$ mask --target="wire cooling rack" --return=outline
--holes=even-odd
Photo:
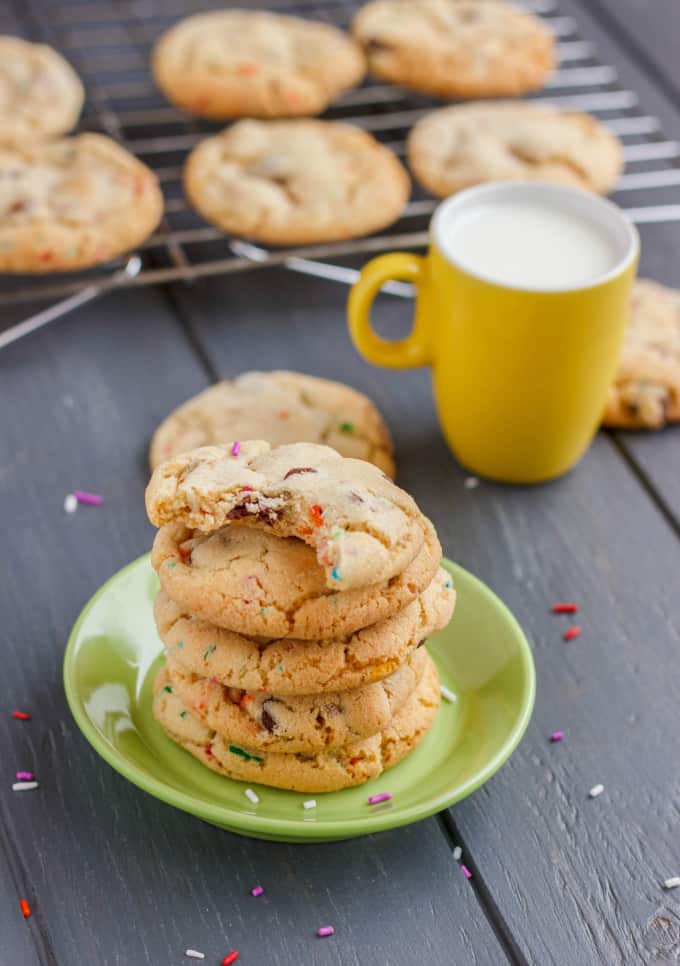
[[[84,80],[88,97],[80,129],[101,131],[119,141],[156,171],[165,197],[165,219],[157,231],[141,247],[134,271],[122,259],[105,267],[66,277],[2,279],[0,304],[75,295],[76,305],[84,290],[94,295],[110,286],[166,283],[277,265],[350,282],[355,273],[350,269],[332,264],[333,259],[395,248],[416,248],[426,245],[428,220],[437,202],[417,186],[402,216],[387,232],[361,239],[294,249],[264,249],[229,237],[207,224],[186,204],[181,187],[182,164],[188,152],[203,138],[222,126],[187,117],[163,99],[154,87],[148,68],[151,47],[158,35],[182,16],[226,4],[192,0],[25,0],[20,16],[26,35],[52,44],[67,56]],[[593,113],[623,140],[626,169],[612,197],[635,223],[680,220],[680,204],[673,203],[672,187],[680,184],[680,144],[664,139],[658,119],[641,112],[636,94],[619,85],[616,69],[600,62],[593,44],[581,36],[574,18],[562,15],[554,0],[524,0],[522,5],[543,17],[558,40],[560,66],[536,100]],[[369,79],[363,86],[345,93],[323,116],[349,122],[368,130],[403,158],[408,129],[435,105],[431,99]],[[359,3],[348,0],[272,0],[247,5],[303,15],[346,27]],[[631,208],[625,201],[632,191],[645,204]],[[409,286],[393,282],[394,295],[409,295]]]

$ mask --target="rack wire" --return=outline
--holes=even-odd
[[[138,274],[121,272],[123,261],[67,277],[2,279],[0,304],[52,299],[88,288],[144,285],[188,280],[276,265],[351,282],[353,270],[328,263],[351,256],[372,254],[397,247],[417,249],[426,245],[428,219],[438,202],[414,184],[413,196],[399,220],[385,232],[362,239],[290,249],[265,249],[233,239],[206,223],[186,204],[181,185],[182,166],[189,149],[221,125],[188,117],[166,102],[153,85],[148,66],[151,47],[158,35],[183,15],[226,5],[196,0],[28,0],[24,13],[32,37],[52,44],[66,55],[84,80],[88,97],[79,130],[101,131],[116,139],[155,170],[165,196],[165,218],[156,232],[141,246],[142,266]],[[676,189],[680,182],[680,143],[665,139],[658,119],[641,111],[636,93],[620,86],[615,68],[599,61],[594,45],[580,34],[576,20],[561,13],[555,0],[523,0],[522,5],[543,17],[558,40],[560,65],[545,89],[531,100],[592,112],[623,140],[626,168],[612,196],[636,223],[680,221],[680,205]],[[430,98],[370,79],[361,86],[342,95],[323,116],[366,128],[403,158],[409,128],[436,105]],[[298,14],[346,27],[359,3],[352,0],[270,0],[249,5]],[[409,286],[395,284],[394,294],[408,294]]]

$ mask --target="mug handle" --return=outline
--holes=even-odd
[[[372,304],[382,285],[389,280],[411,281],[418,289],[422,281],[425,268],[425,258],[411,253],[395,252],[376,257],[364,266],[358,279],[352,287],[348,302],[348,322],[351,337],[357,350],[369,363],[388,368],[410,368],[430,364],[430,356],[424,324],[418,321],[417,311],[412,331],[405,339],[394,341],[384,339],[376,333],[371,324],[371,312]]]

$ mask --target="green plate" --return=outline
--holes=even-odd
[[[65,691],[74,718],[88,741],[113,768],[144,790],[162,800],[232,832],[266,839],[295,842],[339,840],[408,824],[431,815],[469,795],[495,773],[515,749],[528,724],[534,702],[535,674],[530,648],[515,618],[489,588],[456,564],[443,562],[454,578],[459,600],[450,626],[427,642],[444,684],[458,696],[456,702],[443,701],[432,730],[411,757],[365,786],[315,796],[318,808],[304,811],[301,803],[313,796],[255,785],[261,802],[253,806],[244,794],[245,784],[212,773],[167,738],[151,715],[151,685],[163,651],[153,623],[152,602],[158,583],[146,554],[113,576],[86,605],[71,633],[64,658]],[[367,796],[388,790],[394,797],[389,807],[369,807]]]

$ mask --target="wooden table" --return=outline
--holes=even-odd
[[[236,947],[244,964],[428,964],[671,964],[680,962],[680,892],[663,891],[663,879],[680,874],[680,580],[680,432],[600,434],[579,468],[557,483],[532,489],[483,483],[471,491],[440,437],[433,410],[428,372],[385,372],[365,366],[349,345],[344,319],[345,290],[336,284],[271,270],[179,287],[113,294],[0,354],[2,556],[0,589],[3,661],[0,726],[4,786],[0,802],[0,959],[3,966],[181,965],[187,946],[203,950],[210,965]],[[446,553],[489,583],[513,609],[533,643],[538,675],[537,710],[519,750],[495,778],[458,807],[414,826],[346,843],[317,846],[270,844],[229,835],[156,801],[113,772],[82,739],[67,710],[61,683],[62,652],[71,624],[88,597],[112,573],[148,548],[153,537],[143,509],[147,437],[170,408],[220,375],[267,367],[289,367],[347,381],[370,393],[386,414],[397,443],[400,481],[433,517]],[[677,0],[569,0],[565,5],[671,136],[680,134]],[[642,272],[678,285],[680,224],[642,226]],[[549,606],[561,597],[580,601],[583,636],[566,646]],[[64,515],[63,498],[75,486],[104,493],[104,506]],[[40,791],[22,795],[10,792],[14,770],[34,766],[40,777]],[[403,331],[411,306],[385,297],[382,313],[391,331]],[[450,854],[460,844],[473,877],[467,882]],[[316,940],[314,929],[327,921],[336,927],[332,940]],[[253,902],[247,891],[255,881],[266,885],[266,896]],[[32,711],[30,723],[11,718],[14,707]],[[34,915],[23,921],[18,898],[28,899]],[[3,313],[6,325],[27,313],[25,307]],[[547,741],[555,728],[567,733],[559,746]],[[587,791],[598,782],[606,789],[593,801]]]

